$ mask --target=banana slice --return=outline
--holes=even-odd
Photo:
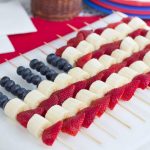
[[[89,73],[91,75],[89,76],[94,76],[95,75],[99,72],[103,70],[104,70],[104,66],[96,59],[94,59],[94,58],[90,60],[83,66],[83,70]]]
[[[88,106],[90,105],[92,101],[97,99],[99,97],[97,95],[90,91],[85,89],[81,89],[83,90],[80,90],[77,94],[75,98],[84,103]]]
[[[84,40],[80,42],[76,48],[82,53],[82,55],[88,54],[89,53],[95,50],[94,46],[90,43]]]
[[[43,80],[38,86],[38,90],[43,94],[44,94],[46,98],[49,98],[51,94],[57,90],[58,88],[56,84],[57,83],[51,82],[53,81]]]
[[[74,67],[73,69],[69,70],[68,74],[74,78],[75,82],[81,81],[89,78],[90,76],[87,72],[82,69],[78,67]]]
[[[128,67],[136,71],[137,73],[138,71],[138,74],[146,73],[150,70],[149,66],[142,61],[137,61],[133,63]]]
[[[134,70],[128,67],[125,67],[121,69],[118,73],[118,74],[127,78],[131,80],[130,81],[136,76],[139,74]]]
[[[27,128],[30,133],[37,138],[40,138],[41,137],[44,130],[51,126],[51,124],[48,120],[41,116],[37,114],[34,114],[29,121],[27,125]]]
[[[140,36],[138,36],[134,39],[137,43],[139,46],[140,50],[143,50],[149,43],[150,45],[150,40],[144,37],[139,35]]]
[[[117,49],[113,51],[111,55],[114,59],[115,57],[116,62],[119,63],[126,59],[127,57],[131,56],[131,53],[118,49]]]
[[[69,75],[65,73],[60,73],[60,75],[59,73],[57,77],[56,77],[54,81],[57,85],[59,89],[62,89],[66,87],[74,82],[74,79]]]
[[[115,30],[110,28],[108,28],[104,30],[101,35],[103,38],[107,39],[107,42],[111,43],[112,42],[123,39],[123,34],[122,34]]]
[[[115,27],[115,30],[123,34],[124,38],[126,36],[133,31],[131,27],[125,23],[123,23],[119,24],[119,25]]]
[[[42,93],[37,90],[32,90],[32,91],[28,93],[24,99],[24,101],[29,107],[33,109],[37,107],[41,102],[47,99]]]
[[[150,30],[149,30],[146,35],[145,37],[150,40]]]
[[[140,28],[144,28],[148,26],[147,25],[143,20],[138,17],[134,17],[128,24],[132,29],[136,30]]]
[[[62,107],[58,105],[55,105],[51,107],[47,112],[45,118],[51,122],[52,124],[52,125],[59,121],[66,119],[68,116],[68,111]]]
[[[106,83],[107,85],[108,83],[111,87],[118,88],[128,83],[129,82],[130,82],[128,79],[116,73],[113,73],[107,78]]]
[[[91,43],[94,47],[95,50],[99,49],[102,45],[106,43],[106,39],[99,35],[95,33],[91,33],[86,39],[87,42]]]
[[[76,99],[72,98],[68,98],[67,101],[66,99],[62,105],[63,108],[67,110],[68,110],[69,114],[68,115],[69,117],[73,116],[78,112],[86,107],[87,107],[84,103]]]
[[[75,63],[78,59],[79,58],[82,56],[82,53],[75,48],[73,47],[67,47],[63,53],[62,54],[62,58],[66,59],[66,61],[67,59],[69,63],[74,66]]]
[[[16,120],[17,113],[18,114],[21,112],[25,111],[29,109],[27,105],[27,104],[24,103],[24,102],[17,98],[13,98],[15,99],[10,100],[6,105],[4,109],[5,114],[10,118],[14,120]]]
[[[110,84],[109,86],[108,84],[104,82],[99,80],[100,81],[95,81],[95,82],[91,84],[93,85],[91,85],[89,90],[94,93],[98,95],[99,98],[103,97],[107,92],[111,90]]]
[[[121,43],[120,48],[120,49],[126,51],[130,53],[137,52],[140,50],[140,49],[137,43],[130,37],[126,37],[126,39],[125,37]]]
[[[143,59],[144,63],[146,63],[150,68],[150,51],[147,53],[146,53]]]
[[[103,55],[99,58],[99,62],[104,65],[105,69],[109,68],[111,66],[116,63],[116,62],[115,58],[112,57],[108,55],[103,54],[105,55]]]

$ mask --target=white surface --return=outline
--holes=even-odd
[[[100,119],[95,119],[96,123],[103,127],[112,134],[115,135],[116,139],[114,139],[110,136],[103,130],[98,128],[94,124],[88,129],[82,129],[87,133],[91,135],[100,140],[103,144],[98,144],[93,141],[86,136],[80,133],[75,137],[70,136],[62,133],[59,136],[67,143],[72,145],[75,150],[82,150],[84,149],[89,150],[93,149],[94,150],[136,150],[134,149],[142,150],[146,150],[146,145],[150,140],[150,105],[143,102],[145,101],[150,102],[150,90],[139,90],[135,93],[142,97],[143,100],[139,100],[134,96],[131,101],[127,102],[120,102],[123,106],[132,111],[141,117],[142,117],[142,120],[136,117],[118,105],[113,111],[106,111],[113,115],[121,120],[130,126],[130,128],[128,128],[117,121],[105,113]],[[0,150],[50,150],[48,149],[55,150],[67,150],[64,146],[57,141],[55,143],[52,147],[48,147],[44,145],[38,140],[33,137],[24,129],[18,124],[10,120],[4,115],[2,111],[0,111]],[[12,66],[7,63],[5,63],[0,66],[1,69],[0,76],[7,75],[13,78],[16,82],[21,84],[28,89],[34,89],[35,87],[26,83],[26,82],[16,75],[15,70]],[[36,49],[26,54],[30,59],[37,58],[40,60],[45,61],[45,55]],[[11,61],[18,65],[28,66],[28,61],[22,58],[23,57],[19,57]],[[122,19],[116,15],[112,15],[104,19],[111,21],[112,19],[113,21]],[[66,43],[60,40],[55,40],[51,44],[58,46],[58,47]],[[47,46],[43,46],[42,49],[49,53],[54,51]],[[98,20],[97,25],[100,26],[104,26],[103,22]],[[0,91],[4,91],[9,97],[13,96],[9,94],[0,87]],[[75,32],[65,37],[69,38],[75,35]],[[96,22],[94,25],[96,26]]]

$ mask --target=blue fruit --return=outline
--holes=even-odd
[[[18,75],[22,75],[25,69],[23,66],[19,66],[17,69],[17,73]]]
[[[10,78],[6,76],[5,76],[0,80],[0,84],[3,88],[5,86],[6,82],[10,81]]]
[[[10,92],[15,95],[17,95],[17,91],[21,88],[20,85],[17,84],[15,85],[10,88]]]
[[[40,73],[43,75],[47,75],[45,74],[49,71],[49,67],[47,66],[43,66],[42,68],[41,66]]]
[[[11,80],[10,80],[6,82],[5,86],[4,86],[7,91],[11,91],[11,87],[15,85],[15,82]]]
[[[42,80],[40,76],[36,75],[34,77],[33,75],[32,82],[34,85],[39,85],[39,84]]]
[[[3,110],[4,109],[6,105],[9,100],[8,97],[2,94],[0,97],[0,106]]]
[[[39,61],[36,59],[32,59],[34,60],[30,61],[30,67],[33,69],[35,69],[37,64]]]
[[[68,62],[64,59],[60,59],[57,63],[58,70],[59,68],[60,70],[64,68],[64,67],[67,63]]]
[[[51,61],[51,64],[56,67],[59,60],[60,62],[61,58],[59,57],[57,57]]]
[[[53,54],[49,54],[47,57],[47,61],[50,65],[52,61],[53,60],[55,59],[59,56],[56,56],[56,55],[52,53]]]
[[[68,63],[66,64],[65,65],[63,68],[64,71],[67,72],[71,69],[73,68],[71,64]]]

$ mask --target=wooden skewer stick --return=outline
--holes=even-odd
[[[45,55],[48,56],[48,53],[47,53],[43,50],[40,48],[38,48],[39,51]]]
[[[67,24],[68,27],[74,31],[77,32],[79,31],[79,29],[70,24]]]
[[[53,49],[58,49],[56,47],[46,42],[44,42],[45,45]]]
[[[134,96],[139,100],[145,104],[150,106],[150,102],[146,101],[141,97],[136,94]]]
[[[10,64],[15,68],[18,68],[18,66],[11,61],[6,59],[5,60],[6,62]]]
[[[58,34],[56,34],[56,36],[65,42],[69,41],[65,38],[65,37]]]
[[[20,57],[21,56],[25,59],[30,62],[32,60],[30,59],[25,55],[20,53]]]

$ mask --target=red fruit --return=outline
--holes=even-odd
[[[95,33],[100,34],[106,29],[108,28],[106,27],[102,27],[104,28],[99,28],[95,30]]]
[[[95,117],[97,114],[99,110],[99,107],[101,106],[97,105],[95,106],[90,106],[80,111],[79,114],[85,114],[85,116],[82,126],[86,128],[88,128],[92,123],[95,118]]]
[[[63,46],[61,47],[56,50],[56,54],[57,56],[61,56],[64,51],[68,46]]]
[[[62,126],[63,122],[61,121],[60,121],[55,124],[44,130],[42,135],[42,139],[43,143],[45,143],[47,145],[51,146],[53,144],[57,137],[59,132],[61,131]]]
[[[123,22],[128,24],[130,22],[131,18],[127,17],[126,17],[122,19],[122,23]]]
[[[143,60],[144,57],[146,53],[150,51],[150,49],[150,45],[147,45],[147,47],[149,47],[149,48],[147,48],[146,48],[139,52],[140,56],[139,55],[139,60]]]
[[[138,60],[139,60],[140,56],[140,53],[138,52],[134,54],[130,57],[125,60],[127,64],[127,66],[128,66],[134,62]]]
[[[110,68],[103,71],[104,74],[101,80],[103,81],[107,81],[106,80],[111,74],[115,72],[115,68],[113,67],[112,69],[110,66]]]
[[[142,33],[143,29],[138,29],[134,31],[127,36],[129,36],[133,38],[133,39],[137,36],[142,34],[143,32]]]
[[[78,32],[77,37],[81,36],[81,33],[84,38],[85,40],[86,38],[89,34],[93,33],[93,30],[82,30]]]
[[[99,117],[104,113],[109,105],[110,99],[110,95],[106,95],[108,96],[105,96],[94,101],[93,101],[91,105],[94,106],[99,106],[99,109],[97,115]]]
[[[64,120],[62,128],[62,132],[64,132],[73,136],[75,136],[79,131],[83,123],[85,116],[85,115],[83,112],[82,114],[78,114],[75,116],[69,118],[65,120]]]
[[[92,57],[93,55],[92,59],[93,58],[99,59],[105,52],[105,49],[100,48],[97,50],[92,52]]]
[[[76,66],[79,67],[81,67],[82,68],[86,62],[90,60],[92,57],[92,53],[88,53],[90,54],[87,54],[78,59],[77,63],[76,61]]]
[[[70,97],[73,97],[75,89],[75,87],[72,83],[72,85],[68,86],[67,87],[56,92],[55,93],[57,96],[59,100],[59,104],[61,104],[67,99]]]
[[[58,104],[59,100],[57,96],[58,95],[52,94],[49,99],[42,102],[40,104],[38,107],[40,107],[44,109],[45,111],[45,113],[54,105]]]
[[[118,21],[120,22],[117,22],[109,24],[108,25],[107,27],[110,28],[114,28],[120,24],[122,23],[122,21]]]
[[[44,115],[44,109],[42,108],[35,108],[37,109],[33,109],[25,111],[22,112],[17,115],[17,120],[22,126],[26,128],[27,126],[27,124],[31,117],[35,114]]]
[[[133,81],[126,85],[125,88],[124,92],[121,98],[123,100],[127,101],[131,99],[139,85],[140,81],[133,80]]]

